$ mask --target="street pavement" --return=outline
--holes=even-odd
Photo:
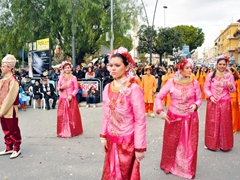
[[[56,116],[57,110],[53,110],[45,111],[41,109],[34,109],[28,106],[27,111],[19,110],[19,123],[22,135],[22,143],[21,147],[22,153],[17,159],[10,159],[8,155],[0,157],[0,180],[65,180],[99,180],[101,177],[104,155],[102,152],[99,136],[103,111],[100,103],[97,108],[86,108],[83,102],[80,110],[82,118],[84,133],[80,136],[69,138],[60,138],[56,137]],[[233,150],[226,152],[215,152],[204,149],[204,128],[206,104],[205,101],[199,109],[200,124],[199,133],[198,159],[197,166],[196,180],[235,180],[240,179],[240,132],[234,134],[235,141]],[[147,140],[148,148],[145,159],[141,161],[141,180],[179,180],[184,179],[170,174],[166,175],[159,167],[162,145],[164,121],[158,117],[154,118],[147,117]],[[0,150],[4,150],[5,147],[3,139],[3,133],[0,131]]]

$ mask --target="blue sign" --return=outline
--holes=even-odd
[[[184,55],[188,55],[189,53],[189,46],[185,45],[182,47],[182,51]]]

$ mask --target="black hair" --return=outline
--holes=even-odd
[[[211,81],[213,82],[213,78],[215,77],[216,73],[217,70],[215,69],[211,77]],[[227,60],[223,58],[219,58],[221,59],[218,59],[216,64],[220,63],[219,62],[219,61],[224,60],[225,60],[226,64],[227,62]]]
[[[108,64],[109,60],[109,56],[108,55],[104,57],[104,61],[103,62],[105,65]]]
[[[92,66],[88,66],[87,69],[88,72],[89,67],[93,73],[93,67]]]
[[[122,55],[118,53],[119,54],[115,54],[110,58],[118,57],[122,59],[122,61],[126,67],[128,65],[130,64],[128,63],[126,58]]]

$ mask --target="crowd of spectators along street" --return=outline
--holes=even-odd
[[[41,99],[44,98],[46,106],[46,110],[50,109],[49,99],[53,99],[52,109],[55,109],[57,98],[58,93],[56,90],[57,81],[60,74],[61,70],[60,68],[49,68],[48,75],[40,79],[31,79],[28,74],[28,67],[23,68],[25,69],[14,70],[13,73],[18,81],[20,82],[19,103],[22,109],[26,111],[26,105],[31,105],[33,99],[35,99],[38,108],[41,109]],[[90,63],[85,67],[80,66],[82,65],[77,65],[73,71],[73,75],[76,76],[78,81],[80,81],[83,79],[99,79],[102,83],[104,88],[106,84],[110,83],[113,80],[107,69],[107,65],[103,62],[100,64],[96,64]],[[156,93],[161,89],[163,76],[167,73],[170,68],[175,71],[174,65],[165,66],[151,65],[152,69],[151,74],[156,77],[157,87]],[[99,100],[99,96],[101,92],[100,92],[95,89],[93,94],[92,87],[88,92],[88,96],[85,98],[86,102],[86,107],[89,108],[92,103],[95,108],[96,104]],[[147,64],[138,64],[135,68],[135,74],[141,79],[144,74],[144,68]],[[201,67],[197,67],[195,66],[192,72],[194,77],[199,70],[207,74],[213,70],[213,68]],[[82,94],[81,84],[79,82],[79,90],[77,96],[76,95],[79,106],[83,99]]]

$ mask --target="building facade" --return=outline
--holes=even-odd
[[[236,49],[237,50],[235,50],[238,55],[238,59],[236,60],[238,63],[239,66],[240,64],[240,19],[238,20],[239,24],[238,27],[235,32],[234,35],[234,36],[238,41],[238,45]]]
[[[238,41],[239,41],[234,35],[236,31],[239,27],[240,22],[235,22],[237,23],[231,23],[226,29],[221,31],[220,35],[216,38],[215,43],[215,47],[216,53],[214,54],[218,55],[222,54],[230,57],[231,62],[234,62],[240,64],[239,57],[238,58],[239,53],[235,50],[238,48]]]

